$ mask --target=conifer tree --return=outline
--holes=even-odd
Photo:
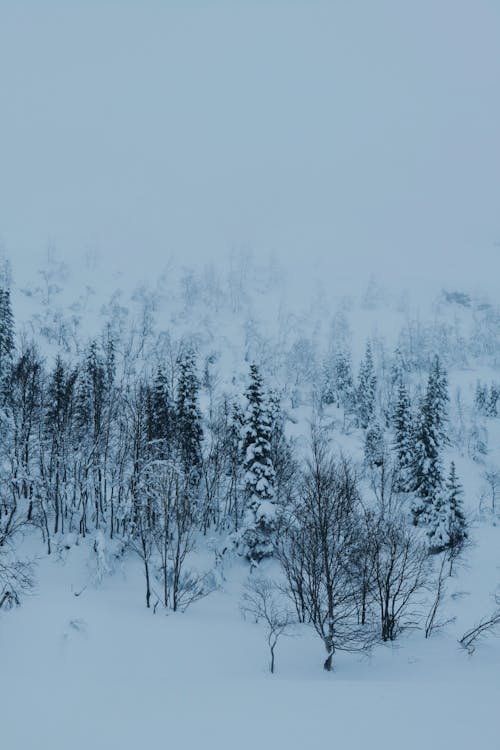
[[[384,432],[379,422],[374,420],[369,426],[365,434],[364,451],[364,455],[365,463],[368,468],[373,469],[382,466],[384,461],[385,449],[385,445]]]
[[[449,546],[453,549],[460,549],[464,542],[468,538],[467,527],[467,523],[463,507],[463,488],[459,482],[457,477],[455,464],[453,461],[450,466],[450,471],[446,486],[447,496],[449,507]]]
[[[447,379],[445,371],[440,366],[439,359],[436,355],[429,374],[426,393],[420,411],[416,432],[412,477],[412,489],[418,494],[413,507],[414,524],[427,523],[433,514],[433,507],[439,500],[443,480],[442,475],[441,449],[447,440],[446,428],[448,395],[447,390]]]
[[[173,419],[172,408],[167,376],[163,367],[158,365],[153,381],[152,386],[148,389],[147,398],[148,426],[148,441],[162,441],[161,453],[165,454],[169,449],[172,436],[172,423]]]
[[[48,386],[48,401],[46,415],[46,423],[49,434],[56,436],[61,434],[67,427],[71,415],[71,411],[73,391],[76,379],[76,372],[68,372],[62,358],[58,355]]]
[[[448,380],[446,371],[442,368],[439,357],[436,355],[432,364],[429,376],[429,380],[427,396],[433,416],[435,430],[441,445],[448,445],[449,441],[447,433],[448,411],[449,396],[448,391]]]
[[[368,341],[366,347],[364,358],[361,364],[358,378],[357,397],[357,409],[359,424],[363,429],[367,428],[371,421],[375,411],[376,385],[377,385],[372,353],[370,341]]]
[[[336,397],[335,370],[335,360],[331,352],[323,359],[322,370],[321,398],[322,404],[330,405],[335,403]]]
[[[335,382],[335,390],[338,408],[343,407],[346,412],[354,412],[356,398],[352,372],[350,355],[348,351],[342,348],[337,354],[335,360],[334,372]]]
[[[462,498],[463,490],[458,481],[454,462],[451,462],[449,476],[444,489],[437,497],[433,506],[429,520],[428,540],[431,552],[439,552],[445,549],[450,549],[456,552],[461,549],[467,537],[466,520],[463,510]]]
[[[398,489],[403,492],[411,490],[411,470],[414,458],[414,433],[413,418],[408,390],[401,375],[397,389],[396,403],[393,415],[393,422],[394,438],[393,447],[396,457],[396,466],[398,474]]]
[[[489,399],[487,405],[487,415],[493,417],[498,417],[498,401],[500,397],[500,390],[497,384],[493,383],[490,388]]]
[[[241,448],[243,457],[246,514],[244,523],[246,528],[243,537],[246,547],[247,556],[253,563],[258,562],[265,557],[273,554],[273,536],[276,520],[275,495],[275,472],[272,462],[270,417],[265,397],[262,378],[257,365],[252,364],[250,368],[250,382],[246,392],[247,406],[244,422]]]
[[[179,447],[181,462],[186,475],[190,477],[191,483],[198,483],[202,456],[202,441],[203,433],[198,398],[200,384],[196,371],[195,355],[192,349],[189,349],[181,355],[179,362],[179,374],[177,384],[177,391],[175,417],[176,440]]]
[[[67,470],[67,449],[70,443],[73,401],[73,393],[76,380],[76,372],[68,372],[62,358],[58,355],[55,367],[50,377],[47,392],[48,397],[45,418],[45,428],[48,451],[48,464],[45,474],[51,488],[50,494],[54,511],[54,533],[58,533],[59,530],[64,531],[65,510],[63,506],[64,488],[64,480]]]
[[[14,351],[14,320],[11,306],[10,289],[0,287],[0,402],[5,395],[10,374],[12,370]]]

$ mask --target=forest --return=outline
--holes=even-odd
[[[19,606],[36,584],[37,564],[23,549],[34,544],[38,555],[56,556],[86,544],[93,556],[96,580],[110,575],[114,560],[137,562],[144,582],[135,604],[154,613],[182,612],[221,588],[234,566],[246,571],[239,598],[241,613],[264,624],[273,672],[277,640],[301,628],[311,629],[322,642],[324,670],[331,671],[340,652],[365,653],[417,629],[427,639],[449,624],[443,615],[448,581],[456,577],[474,544],[477,524],[496,522],[500,472],[488,437],[496,431],[500,412],[500,379],[494,379],[500,363],[500,310],[489,302],[462,292],[443,291],[433,303],[433,316],[426,324],[386,296],[372,278],[362,299],[324,307],[303,318],[283,314],[278,334],[267,337],[245,301],[255,295],[259,305],[275,294],[274,280],[263,291],[245,262],[226,284],[217,281],[213,271],[185,271],[171,294],[163,293],[174,325],[163,329],[158,291],[135,290],[135,318],[117,293],[101,311],[94,335],[86,336],[84,313],[59,305],[61,267],[53,260],[40,272],[41,284],[16,296],[36,302],[36,315],[18,321],[7,265],[0,292],[0,611]],[[372,324],[378,312],[392,305],[403,324],[389,345],[374,326],[363,339],[351,324],[359,313]],[[500,622],[500,610],[493,600],[490,612],[473,612],[460,644],[472,654],[479,639]],[[218,318],[241,320],[237,347],[218,326]],[[466,493],[458,466],[468,473]]]

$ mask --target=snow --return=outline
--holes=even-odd
[[[320,643],[309,631],[278,642],[276,675],[268,675],[264,627],[243,620],[238,608],[238,593],[247,568],[235,566],[224,590],[218,592],[179,615],[152,614],[143,609],[140,569],[130,561],[113,575],[104,577],[100,585],[89,581],[87,565],[92,546],[81,544],[66,553],[64,561],[44,558],[39,562],[38,589],[22,608],[0,616],[2,744],[12,750],[43,746],[57,750],[119,747],[125,750],[160,743],[174,747],[241,748],[270,747],[299,748],[331,744],[354,749],[364,746],[420,750],[424,747],[482,748],[492,750],[498,747],[497,707],[500,696],[498,677],[500,654],[497,641],[487,641],[471,659],[447,633],[425,642],[422,633],[406,635],[395,647],[378,648],[370,659],[340,654],[335,672],[327,676],[321,669],[323,652]],[[481,547],[474,550],[464,581],[451,581],[451,592],[464,586],[472,593],[451,600],[451,611],[462,614],[459,630],[467,624],[472,612],[483,610],[500,561],[499,528],[482,529]]]
[[[35,590],[14,610],[0,612],[0,747],[10,750],[79,750],[159,746],[208,750],[311,747],[499,750],[500,641],[491,636],[469,657],[456,640],[491,609],[500,579],[500,525],[492,512],[485,471],[500,466],[500,420],[472,414],[475,382],[499,382],[498,338],[487,339],[499,292],[500,103],[500,8],[494,3],[421,2],[411,7],[389,0],[338,3],[316,0],[258,2],[72,3],[5,0],[0,25],[0,88],[2,92],[0,208],[0,261],[11,259],[15,322],[22,337],[36,336],[49,364],[59,349],[72,361],[108,321],[117,330],[151,331],[160,355],[169,359],[182,335],[197,343],[203,356],[214,356],[214,376],[220,389],[243,395],[248,363],[255,360],[280,394],[299,456],[306,453],[311,415],[309,385],[325,353],[349,344],[355,376],[370,336],[376,360],[383,347],[392,352],[404,325],[406,338],[450,358],[450,410],[455,413],[458,388],[463,400],[465,438],[461,447],[447,447],[443,464],[455,461],[471,526],[472,544],[447,586],[447,599],[438,619],[451,621],[428,641],[420,630],[407,630],[393,646],[377,646],[369,657],[340,652],[332,675],[322,672],[323,646],[306,626],[277,644],[277,674],[269,675],[265,627],[242,618],[239,605],[249,566],[234,553],[218,553],[219,589],[181,614],[146,611],[140,560],[115,558],[118,549],[99,533],[84,541],[69,534],[49,558],[40,540],[28,535],[21,554],[37,559]],[[332,445],[361,461],[363,441],[339,409],[327,407],[322,419],[333,427]],[[487,436],[488,454],[481,457],[472,444]],[[274,504],[261,501],[258,512],[274,519]],[[478,355],[472,359],[462,341],[474,339]],[[265,560],[259,567],[272,576],[275,563]]]
[[[447,582],[448,596],[440,620],[457,617],[427,642],[421,630],[405,632],[394,646],[377,646],[370,657],[338,653],[333,674],[322,673],[323,646],[309,628],[299,629],[295,637],[281,639],[277,648],[277,673],[270,677],[264,625],[243,621],[239,606],[248,565],[235,555],[219,570],[221,588],[182,614],[166,614],[159,606],[155,615],[145,609],[141,564],[132,557],[123,562],[113,559],[113,548],[99,536],[75,545],[75,538],[65,539],[70,549],[48,559],[39,540],[27,539],[25,553],[37,556],[36,591],[16,610],[0,613],[0,704],[5,717],[1,739],[10,750],[40,747],[79,749],[119,747],[125,750],[159,742],[176,747],[253,748],[257,746],[295,748],[338,743],[342,748],[377,747],[420,750],[424,747],[480,748],[495,750],[498,746],[497,712],[499,697],[500,643],[494,637],[484,641],[471,658],[458,646],[457,639],[494,606],[492,598],[500,579],[500,526],[494,525],[485,500],[483,512],[478,513],[484,467],[450,447],[444,457],[446,465],[455,460],[472,526],[473,543],[455,577]],[[224,352],[219,363],[223,383],[237,382],[242,393],[246,377],[241,329],[236,316],[219,315],[200,302],[184,318],[176,333],[194,328],[202,314],[212,335],[202,343]],[[391,346],[403,318],[387,299],[366,317],[353,298],[349,316],[359,360],[364,350],[364,334],[377,319]],[[453,370],[450,374],[450,393],[460,386],[466,406],[472,403],[476,379],[495,380],[495,371],[485,365],[475,370]],[[358,431],[342,434],[340,410],[329,406],[323,418],[334,423],[333,442],[355,458],[362,459],[362,440]],[[303,451],[311,413],[306,404],[290,411],[289,429]],[[498,464],[500,442],[499,419],[485,418],[489,435],[489,463]],[[165,323],[177,316],[177,298],[160,302],[157,313]],[[272,317],[270,299],[250,289],[248,297],[261,303],[261,323]],[[320,332],[317,316],[303,316],[302,325]],[[21,319],[31,316],[33,309],[25,306],[19,314]],[[225,358],[225,341],[231,341],[232,357]],[[273,574],[272,562],[265,562],[263,570]]]

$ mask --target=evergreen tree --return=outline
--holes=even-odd
[[[246,392],[247,406],[243,428],[242,443],[241,447],[243,456],[245,496],[245,531],[243,535],[247,557],[254,563],[273,553],[273,536],[276,520],[275,495],[275,473],[272,461],[271,436],[271,426],[269,413],[265,398],[262,377],[257,366],[253,363],[250,368],[250,382]]]
[[[437,495],[429,519],[428,539],[431,552],[438,552],[448,549],[459,551],[467,538],[466,519],[463,510],[462,500],[463,490],[457,478],[455,465],[452,461],[448,479],[444,490]]]
[[[500,390],[497,384],[493,383],[490,388],[489,398],[486,406],[486,410],[487,416],[494,417],[498,417],[498,402],[500,395]]]
[[[365,430],[372,420],[375,410],[376,386],[377,385],[372,353],[370,341],[368,341],[366,347],[364,358],[361,364],[358,378],[357,397],[357,409],[359,424]]]
[[[396,403],[392,419],[394,434],[393,448],[396,455],[396,466],[398,474],[398,489],[403,492],[411,490],[411,470],[414,458],[414,433],[413,416],[408,391],[401,374],[397,390]]]
[[[54,534],[60,530],[64,532],[65,516],[64,502],[68,463],[67,458],[67,450],[70,443],[73,401],[73,393],[76,380],[76,372],[68,372],[63,360],[58,355],[54,369],[49,379],[47,391],[47,406],[45,416],[45,430],[47,445],[46,467],[44,473],[48,486],[54,512]]]
[[[447,496],[449,508],[449,546],[453,549],[460,549],[468,536],[467,531],[467,523],[463,508],[463,489],[458,480],[456,473],[455,463],[453,461],[450,466],[450,471],[446,486]]]
[[[78,373],[75,402],[75,421],[79,439],[97,441],[101,433],[107,386],[106,366],[98,352],[96,341],[92,341],[88,349],[85,360]]]
[[[148,437],[148,441],[162,441],[161,454],[167,453],[172,436],[172,425],[173,417],[171,400],[167,376],[163,367],[158,366],[153,381],[152,386],[149,387],[147,395]]]
[[[435,430],[441,445],[445,445],[450,444],[447,433],[448,411],[448,405],[449,401],[447,373],[442,367],[438,356],[436,354],[430,371],[427,395],[433,415]]]
[[[338,408],[342,407],[349,413],[354,411],[356,398],[352,372],[351,361],[349,352],[343,349],[336,354],[334,370],[335,390]]]
[[[180,454],[181,462],[186,475],[190,477],[192,483],[197,483],[199,479],[202,456],[202,443],[203,433],[198,398],[200,384],[196,371],[195,356],[192,349],[188,349],[179,359],[179,374],[177,384],[177,391],[175,417],[176,439]]]
[[[336,399],[335,368],[335,360],[331,352],[323,359],[322,370],[321,398],[322,404],[330,405],[335,403]]]
[[[75,434],[78,440],[87,439],[89,435],[89,431],[91,426],[93,406],[92,401],[92,386],[90,377],[87,368],[83,367],[78,372],[76,387],[74,416],[75,428]]]
[[[488,391],[487,386],[479,381],[477,381],[476,385],[474,403],[475,401],[475,406],[479,414],[485,415],[487,411],[488,395]]]
[[[9,379],[12,371],[14,352],[14,320],[11,306],[10,293],[9,289],[0,287],[0,400],[5,397]]]
[[[373,469],[383,465],[385,453],[385,445],[384,432],[378,421],[372,421],[365,434],[364,453],[365,464],[371,469]]]
[[[416,434],[413,466],[412,489],[416,492],[417,496],[413,509],[414,523],[427,523],[433,514],[433,505],[439,501],[439,497],[442,487],[441,447],[447,442],[446,430],[448,394],[446,373],[441,368],[438,357],[436,357],[430,370],[426,393],[420,411]]]
[[[46,423],[49,434],[59,437],[66,430],[71,414],[73,391],[76,379],[76,372],[68,372],[62,358],[58,355],[54,369],[50,377],[48,387],[48,403],[46,413]]]

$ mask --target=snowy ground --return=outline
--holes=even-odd
[[[243,569],[237,560],[229,569],[223,588],[181,615],[152,614],[143,607],[140,569],[130,561],[96,584],[90,565],[91,542],[65,553],[64,562],[56,556],[39,559],[37,590],[20,609],[1,616],[0,662],[1,666],[2,747],[17,750],[36,748],[120,748],[124,750],[151,745],[193,748],[318,747],[327,743],[344,748],[379,747],[390,748],[499,748],[497,712],[499,697],[500,642],[492,639],[483,643],[471,658],[458,648],[456,636],[490,608],[500,566],[500,528],[485,524],[475,529],[482,542],[469,552],[466,568],[450,582],[446,616],[457,616],[457,621],[427,642],[420,630],[406,635],[393,647],[378,647],[370,658],[340,654],[335,671],[328,675],[321,670],[323,652],[319,640],[308,630],[279,642],[276,675],[269,675],[263,627],[243,620],[238,605]]]

